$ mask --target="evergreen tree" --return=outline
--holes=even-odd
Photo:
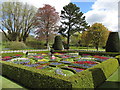
[[[67,37],[67,43],[69,48],[69,44],[71,35],[72,35],[76,32],[83,31],[87,29],[89,27],[85,20],[85,15],[84,17],[82,12],[80,12],[80,8],[75,5],[76,4],[70,3],[68,5],[64,6],[62,11],[61,12],[61,17],[62,21],[61,19],[62,26],[61,24],[59,33],[64,36]]]
[[[120,52],[120,37],[118,32],[110,32],[107,42],[106,47],[106,52]]]
[[[60,36],[56,36],[55,39],[53,46],[54,50],[62,50],[63,48],[62,41]]]

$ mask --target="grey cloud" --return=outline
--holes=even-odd
[[[87,16],[87,21],[88,23],[99,22],[103,22],[103,21],[105,17],[105,15],[95,14],[90,15],[88,18]]]

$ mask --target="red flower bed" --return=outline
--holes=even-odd
[[[43,59],[43,57],[39,56],[33,56],[36,58]]]
[[[1,59],[4,61],[11,59],[13,57],[7,56],[6,56]]]
[[[96,62],[92,61],[77,61],[73,63],[82,64],[98,64]]]
[[[17,54],[14,56],[21,56],[23,55]]]
[[[106,59],[104,60],[109,59],[108,57],[104,57],[96,55],[92,56],[95,58]]]

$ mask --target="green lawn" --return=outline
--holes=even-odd
[[[117,88],[118,89],[119,88],[120,90],[120,65],[116,72],[111,75],[102,85],[101,84],[99,88]]]
[[[28,90],[18,84],[0,75],[0,88],[4,88],[2,89],[7,88],[18,88],[16,89],[21,88],[23,90]]]
[[[75,49],[80,50],[92,50],[97,51],[95,48],[90,47],[86,48],[88,47],[80,47],[70,46],[70,49],[74,49],[77,50]],[[106,51],[105,50],[105,49],[99,48],[98,51]]]

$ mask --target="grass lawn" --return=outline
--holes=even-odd
[[[87,47],[81,47],[70,46],[70,49],[74,49],[77,50],[75,49],[79,50],[92,50],[97,51],[95,48],[88,47],[89,48],[87,49]],[[105,49],[99,48],[98,51],[106,51],[105,50]]]
[[[0,75],[0,88],[4,88],[2,89],[7,88],[18,88],[16,89],[21,88],[23,90],[28,90],[23,87],[12,81]]]
[[[120,65],[116,72],[111,75],[102,85],[99,85],[101,86],[97,88],[117,88],[118,89],[119,88],[120,90]]]

